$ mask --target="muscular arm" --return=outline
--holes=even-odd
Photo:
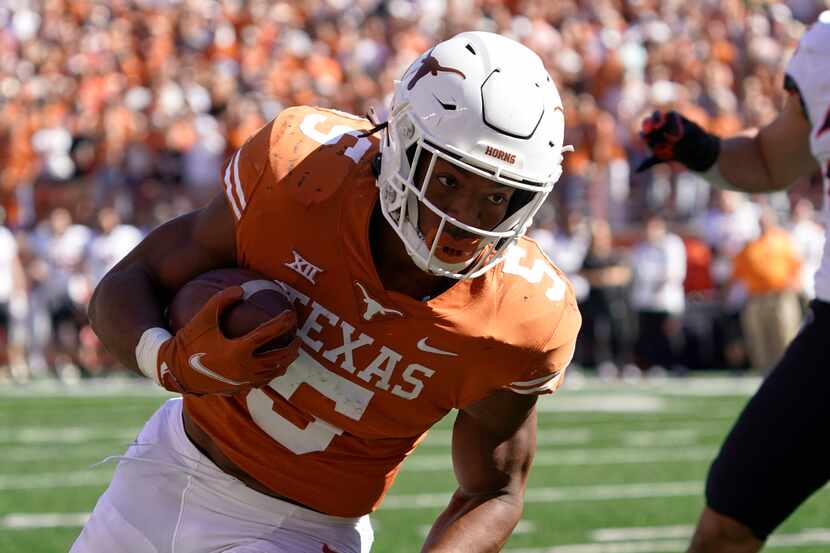
[[[736,188],[750,193],[776,191],[787,188],[798,178],[811,175],[820,169],[810,150],[809,138],[811,129],[810,124],[803,112],[797,96],[790,94],[783,110],[774,121],[759,130],[750,131],[750,135],[734,137],[722,140],[720,153],[717,163],[721,174]]]
[[[235,265],[235,240],[233,216],[221,193],[205,207],[175,219],[154,230],[101,280],[95,291],[89,305],[89,316],[92,327],[106,347],[126,366],[140,374],[135,357],[135,348],[143,331],[152,327],[167,327],[162,311],[175,291],[195,276],[210,269]]]
[[[522,514],[524,490],[536,446],[536,396],[516,394],[508,391],[501,391],[470,406],[458,414],[453,431],[453,463],[459,485],[448,506],[436,520],[421,551],[432,553],[448,552],[463,553],[499,551],[507,540]]]

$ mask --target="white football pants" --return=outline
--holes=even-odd
[[[118,464],[109,487],[99,499],[91,516],[69,553],[368,553],[374,538],[368,515],[357,518],[344,518],[324,515],[265,495],[251,489],[235,478],[221,471],[190,442],[183,429],[181,400],[171,398],[150,419]]]

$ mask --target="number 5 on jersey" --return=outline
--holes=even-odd
[[[372,390],[367,389],[327,369],[300,349],[299,357],[290,365],[285,373],[270,382],[269,386],[288,401],[302,383],[306,383],[318,392],[334,402],[336,412],[354,420],[360,420],[374,394]],[[257,425],[276,441],[296,454],[302,454],[325,450],[336,435],[340,435],[344,431],[318,418],[302,429],[275,412],[273,400],[260,389],[252,389],[246,397],[247,407]]]
[[[522,278],[532,284],[539,284],[546,275],[551,285],[546,291],[545,296],[551,301],[560,301],[564,299],[566,291],[566,284],[555,270],[541,259],[536,259],[531,267],[527,267],[521,264],[522,260],[527,256],[527,251],[523,248],[514,244],[508,250],[505,259],[503,269],[504,273],[516,275]]]
[[[355,144],[347,148],[343,153],[355,163],[358,163],[362,157],[371,146],[371,142],[367,137],[360,136],[363,131],[344,125],[336,125],[326,132],[319,130],[319,125],[327,120],[326,116],[318,113],[306,115],[300,125],[300,130],[304,135],[321,144],[330,145],[336,144],[347,135],[355,137],[357,139]]]

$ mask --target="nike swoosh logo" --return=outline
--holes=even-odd
[[[211,370],[202,364],[201,359],[207,353],[198,353],[193,355],[189,359],[189,365],[197,372],[212,379],[234,386],[240,386],[249,382],[240,382],[229,379]]]
[[[440,355],[449,356],[458,356],[458,354],[456,353],[443,350],[433,347],[427,344],[427,338],[425,337],[418,341],[417,346],[418,349],[424,352]]]

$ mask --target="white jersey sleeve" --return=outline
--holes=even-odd
[[[811,124],[810,144],[811,152],[820,165],[824,182],[824,197],[827,198],[830,191],[830,10],[822,12],[816,21],[802,37],[797,48],[786,69],[787,75],[795,81]],[[815,276],[816,298],[830,303],[830,241],[825,240],[825,248],[821,264]],[[830,228],[830,207],[826,199],[821,211],[825,229]]]

